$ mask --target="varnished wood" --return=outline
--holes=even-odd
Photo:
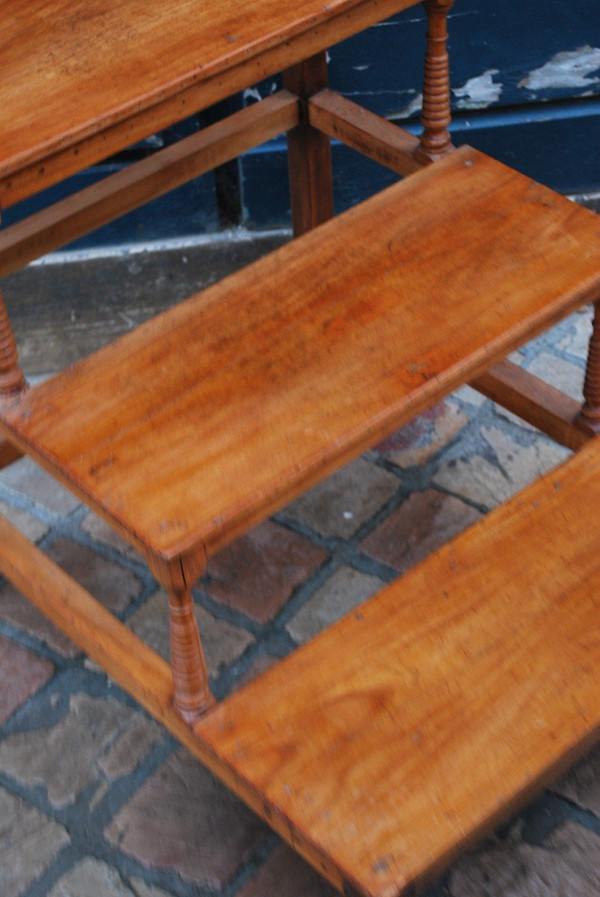
[[[0,232],[0,274],[4,275],[22,267],[30,261],[59,247],[163,194],[293,127],[299,120],[298,100],[284,90],[235,114],[228,118],[97,183]]]
[[[0,470],[17,460],[23,456],[23,452],[9,441],[0,439]]]
[[[186,573],[185,584],[190,585],[205,559],[250,526],[455,388],[477,376],[529,338],[600,293],[600,273],[597,262],[600,233],[596,216],[468,147],[461,149],[170,311],[26,394],[16,407],[0,414],[0,429],[50,469],[143,551]],[[147,458],[154,458],[151,478],[147,473]],[[473,289],[473,264],[477,266],[477,289]]]
[[[17,226],[0,239],[0,270],[9,270],[285,130],[289,131],[292,207],[298,241],[145,325],[27,394],[10,325],[0,305],[0,466],[26,450],[144,552],[152,571],[169,593],[171,669],[0,516],[0,570],[345,894],[384,897],[412,894],[469,844],[526,799],[595,740],[600,729],[596,625],[600,566],[595,518],[600,492],[600,448],[573,424],[574,403],[500,359],[584,302],[600,300],[598,218],[471,149],[451,152],[446,19],[453,0],[425,0],[428,24],[421,141],[326,90],[326,47],[404,8],[415,0],[333,0],[329,3],[256,0],[251,15],[234,0],[108,3],[104,0],[14,0],[0,15],[0,38],[5,49],[0,97],[0,204],[9,205],[202,108],[285,68],[284,83],[298,98],[281,93]],[[215,710],[189,588],[205,569],[205,557],[467,380],[574,449],[590,441],[565,468],[541,481],[240,694]],[[338,138],[404,175],[415,176],[313,232],[333,212],[329,136]],[[586,380],[585,419],[600,417],[597,322]]]
[[[0,571],[190,749],[200,759],[340,889],[371,896],[411,893],[410,887],[436,875],[461,850],[529,798],[591,745],[598,733],[600,713],[597,684],[597,640],[586,636],[596,630],[600,567],[595,520],[600,493],[600,451],[595,439],[558,471],[549,474],[327,632],[195,724],[194,735],[174,708],[170,667],[5,520],[0,517]]]
[[[451,122],[449,57],[447,51],[447,16],[455,0],[423,0],[428,17],[427,48],[425,59],[422,114],[421,118],[423,129],[416,157],[422,159],[436,160],[451,152],[453,148],[448,127]]]
[[[0,403],[12,400],[26,389],[26,382],[18,360],[18,352],[15,337],[9,319],[2,293],[0,291]]]
[[[300,123],[287,134],[289,181],[293,232],[296,237],[302,234],[332,217],[334,212],[331,150],[328,136],[312,126],[308,109],[308,98],[327,85],[327,62],[325,53],[321,53],[283,72],[283,85],[291,92],[300,97],[302,104],[302,117]]]
[[[573,450],[579,449],[592,435],[591,431],[587,432],[576,423],[580,410],[580,403],[546,382],[508,361],[501,361],[469,384],[487,397],[513,412],[520,418],[528,422],[561,444]]]
[[[117,4],[103,0],[10,0],[0,14],[3,77],[0,86],[0,205],[4,208],[224,98],[286,68],[403,9],[415,5],[415,0],[334,0],[326,5],[318,0],[306,0],[300,5],[292,0],[255,0],[251,15],[242,12],[237,0],[207,0],[199,6],[196,0],[150,0],[142,5],[136,0],[124,0]]]
[[[310,98],[308,105],[309,121],[318,129],[387,167],[404,176],[411,174],[432,160],[427,159],[419,160],[413,156],[419,145],[419,140],[407,131],[389,122],[357,104],[328,89],[324,89]]]
[[[584,400],[578,422],[582,429],[596,433],[600,433],[600,303],[595,302],[592,331],[589,342],[583,391]]]
[[[211,747],[227,781],[263,796],[263,816],[277,820],[283,835],[301,852],[306,845],[316,866],[340,889],[349,881],[355,893],[377,897],[413,894],[437,875],[461,852],[524,803],[589,748],[600,734],[598,595],[600,588],[597,513],[600,496],[600,448],[594,439],[558,471],[547,475],[391,586],[218,707],[194,728],[198,737]]]
[[[194,604],[190,588],[178,590],[171,590],[169,597],[169,612],[171,663],[174,686],[174,705],[186,721],[190,724],[207,711],[214,702],[208,682],[208,675],[194,610]]]

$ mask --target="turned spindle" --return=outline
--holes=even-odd
[[[583,391],[584,400],[577,423],[584,429],[593,431],[595,434],[600,433],[600,300],[594,304],[594,315],[588,351]]]
[[[18,361],[18,353],[14,334],[7,313],[2,294],[0,291],[0,399],[14,397],[26,388],[26,382]]]
[[[193,724],[214,702],[208,682],[208,675],[194,611],[194,603],[189,589],[173,590],[169,590],[169,608],[171,660],[174,688],[174,705],[188,723]]]
[[[454,0],[425,0],[424,5],[428,16],[427,43],[424,71],[423,102],[421,120],[423,127],[419,148],[415,151],[415,157],[420,159],[434,161],[451,152],[453,148],[448,127],[451,121],[450,97],[449,60],[447,49],[447,17]]]

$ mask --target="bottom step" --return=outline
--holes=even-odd
[[[440,873],[467,846],[526,801],[594,743],[600,722],[600,536],[597,513],[600,502],[600,443],[593,439],[580,453],[503,506],[329,630],[220,705],[196,726],[196,735],[213,757],[212,767],[251,803],[343,893],[387,897],[410,894]]]

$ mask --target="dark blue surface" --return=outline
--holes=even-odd
[[[453,134],[456,144],[469,143],[565,193],[599,191],[600,183],[600,0],[548,0],[543,4],[527,0],[457,0],[449,22],[454,116]],[[213,176],[208,175],[81,241],[78,246],[92,246],[213,232],[240,207],[240,224],[259,229],[289,225],[289,207],[284,140],[278,140],[245,156],[239,164],[239,185],[235,183],[236,168],[226,174],[227,214],[217,208]],[[411,129],[418,127],[418,99],[420,94],[425,33],[425,13],[420,5],[330,50],[330,84],[343,94]],[[334,147],[336,207],[339,211],[392,182],[395,176],[343,147]],[[271,79],[229,103],[229,108],[252,102],[276,89],[277,79]],[[62,195],[101,176],[109,168],[100,166],[43,197]],[[150,141],[150,145],[166,143],[200,126],[194,117]],[[112,161],[112,169],[149,150],[147,143]],[[7,212],[3,221],[15,220],[33,207],[29,203]],[[202,115],[206,125],[228,110],[216,109]]]

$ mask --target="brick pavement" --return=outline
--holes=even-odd
[[[0,895],[10,897],[330,897],[331,888],[219,784],[70,643],[0,579]],[[566,458],[567,453],[466,387],[237,541],[212,561],[195,594],[214,690],[221,697],[322,629],[532,479]],[[581,897],[600,893],[600,774],[594,753],[428,889],[427,897]],[[167,654],[165,598],[139,557],[99,520],[27,460],[0,472],[0,508],[159,652]],[[580,390],[589,313],[576,315],[518,355],[519,361],[534,371],[549,370],[571,393]]]

